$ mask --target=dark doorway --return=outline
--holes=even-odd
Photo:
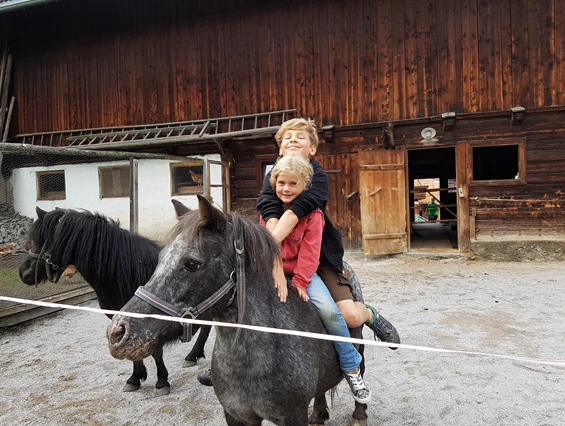
[[[445,251],[452,251],[458,249],[457,236],[457,217],[455,148],[429,148],[428,149],[412,150],[408,152],[409,211],[410,223],[410,251],[436,252]]]

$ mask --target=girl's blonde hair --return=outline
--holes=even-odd
[[[290,156],[282,157],[275,165],[271,171],[270,184],[275,189],[278,176],[282,173],[294,173],[304,184],[304,189],[308,189],[311,184],[313,173],[313,168],[309,160],[299,155],[295,156]]]
[[[288,120],[283,123],[275,135],[275,139],[277,142],[279,148],[285,132],[289,130],[304,130],[308,133],[311,145],[316,147],[319,145],[319,141],[314,121],[310,119],[298,118]]]

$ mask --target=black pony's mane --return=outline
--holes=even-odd
[[[157,243],[139,235],[120,228],[119,222],[108,218],[101,214],[88,211],[56,209],[45,214],[42,221],[36,221],[30,230],[31,239],[40,247],[47,241],[46,250],[50,251],[53,259],[59,259],[61,266],[73,263],[86,280],[95,290],[98,295],[117,296],[122,300],[111,303],[121,303],[120,307],[133,296],[136,288],[146,283],[155,269],[161,247]]]

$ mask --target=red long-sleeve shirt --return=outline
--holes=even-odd
[[[304,216],[297,224],[292,231],[281,243],[281,253],[283,264],[283,268],[286,275],[291,275],[293,284],[297,287],[305,291],[311,281],[313,275],[317,270],[319,265],[322,239],[322,233],[324,226],[324,215],[322,211],[318,209]],[[264,226],[265,222],[261,217],[260,223]]]

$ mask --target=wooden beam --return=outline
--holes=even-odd
[[[467,177],[471,171],[466,170],[472,166],[467,158],[468,149],[465,143],[459,143],[456,147],[456,174],[457,190],[458,218],[457,222],[458,236],[458,247],[461,252],[466,252],[470,251],[470,228],[468,182]]]
[[[0,85],[2,86],[2,93],[0,101],[0,135],[4,126],[5,118],[7,111],[8,95],[8,91],[10,83],[12,65],[13,61],[13,56],[8,54],[8,57],[5,74],[3,81],[0,81]]]

